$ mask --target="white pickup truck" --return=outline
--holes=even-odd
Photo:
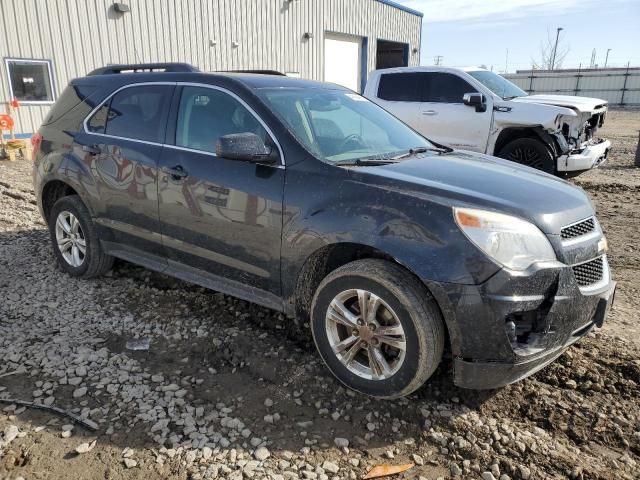
[[[474,151],[497,156],[562,176],[573,176],[597,166],[605,161],[611,146],[610,140],[596,138],[596,132],[603,124],[607,110],[607,102],[599,99],[573,96],[549,95],[530,95],[500,75],[481,68],[405,67],[372,71],[363,95],[386,109],[429,139],[454,148]]]

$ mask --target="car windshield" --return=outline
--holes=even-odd
[[[484,70],[466,72],[480,82],[494,93],[504,99],[526,96],[528,95],[527,93],[511,82],[503,77],[493,72]]]
[[[359,160],[393,160],[399,156],[407,156],[411,153],[435,147],[430,142],[380,107],[359,95],[348,91],[313,88],[266,88],[258,90],[259,96],[270,106],[305,147],[320,159],[330,162],[338,162],[342,163]]]

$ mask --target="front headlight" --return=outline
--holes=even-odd
[[[522,219],[512,216],[489,211],[464,208],[454,208],[454,217],[458,226],[469,239],[473,243],[492,259],[504,266],[514,270],[526,270],[533,262],[550,261],[556,261],[556,256],[554,250],[546,237],[535,225]]]

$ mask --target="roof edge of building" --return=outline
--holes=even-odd
[[[420,17],[422,18],[423,17],[423,13],[419,11],[410,8],[391,0],[375,0],[380,3],[388,5],[392,7],[406,12]]]

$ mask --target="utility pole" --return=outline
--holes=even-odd
[[[443,56],[441,55],[436,55],[434,58],[434,65],[439,66],[442,64]]]
[[[590,64],[590,68],[594,68],[596,57],[596,51],[595,47],[592,51],[592,54]]]
[[[559,35],[560,33],[563,29],[562,27],[558,27],[557,29],[557,33],[553,53],[551,65],[551,70],[555,70],[555,62],[557,50],[558,43],[559,39]]]
[[[507,47],[506,51],[505,64],[505,69],[504,73],[508,73],[508,62],[509,50]]]
[[[610,48],[608,48],[606,54],[604,65],[604,68],[608,67],[607,66],[608,59],[609,53],[612,49]]]

